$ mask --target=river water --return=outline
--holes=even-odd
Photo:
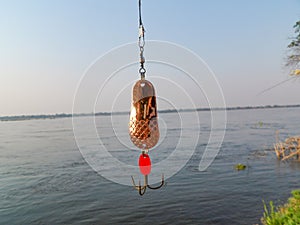
[[[225,137],[219,153],[211,165],[204,171],[199,171],[198,168],[209,132],[209,112],[198,112],[203,131],[193,154],[181,170],[166,180],[166,184],[160,190],[148,190],[143,197],[131,186],[119,184],[103,177],[93,170],[85,160],[78,148],[74,136],[71,118],[42,120],[10,121],[0,123],[0,224],[206,224],[258,224],[263,213],[263,200],[267,202],[273,199],[276,204],[284,203],[292,190],[300,187],[300,162],[281,162],[276,159],[272,147],[275,142],[275,132],[279,130],[279,136],[283,141],[287,136],[300,135],[300,108],[279,109],[232,110],[227,112],[228,119]],[[172,151],[172,138],[176,139],[180,134],[180,125],[176,124],[162,132],[166,141],[150,156],[154,163],[166,158]],[[137,152],[124,148],[124,151],[110,149],[113,156],[124,162],[134,164],[138,157]],[[107,116],[98,116],[96,120],[97,129],[101,132],[110,121]],[[100,136],[105,146],[116,146],[115,139],[110,138],[110,133]],[[160,116],[167,125],[171,120],[176,121],[177,114],[165,113]],[[247,164],[245,171],[234,171],[234,165],[238,163]],[[128,122],[128,115],[118,115],[115,120]],[[190,116],[190,136],[194,135],[193,125],[195,118]],[[113,123],[117,132],[124,123]],[[120,141],[128,137],[122,132]],[[131,182],[130,173],[124,178]],[[192,148],[187,141],[185,148]],[[82,125],[87,117],[81,117]],[[184,118],[189,118],[187,111]],[[89,139],[88,133],[85,139]]]

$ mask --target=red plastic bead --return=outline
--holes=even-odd
[[[151,170],[151,161],[149,155],[147,154],[142,153],[139,158],[139,165],[140,171],[143,175],[147,175],[150,174]]]

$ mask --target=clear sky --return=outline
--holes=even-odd
[[[72,109],[73,98],[79,81],[87,67],[97,58],[113,48],[126,43],[137,41],[137,31],[138,21],[137,0],[0,0],[0,115],[70,113]],[[284,59],[289,39],[294,34],[293,26],[300,17],[300,0],[160,0],[143,0],[143,20],[147,31],[146,36],[147,40],[160,40],[173,42],[189,48],[203,58],[213,71],[218,79],[223,90],[227,106],[264,105],[271,104],[300,104],[300,80],[288,82],[262,95],[256,96],[259,92],[287,78],[289,72],[284,67]]]

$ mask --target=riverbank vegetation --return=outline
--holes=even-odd
[[[268,205],[264,203],[264,215],[261,221],[263,225],[299,225],[300,223],[300,190],[295,190],[290,193],[292,193],[292,197],[287,200],[289,201],[285,204],[277,207],[275,207],[273,202],[271,201]]]

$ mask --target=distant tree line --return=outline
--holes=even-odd
[[[129,117],[129,111],[124,111],[122,112],[102,112],[92,113],[70,114],[65,114],[65,113],[49,115],[30,115],[8,116],[0,116],[0,121],[19,121],[28,120],[49,119],[69,118],[76,117],[101,116],[122,115],[128,115]],[[276,105],[254,106],[244,106],[220,108],[207,108],[185,109],[173,109],[159,110],[159,113],[172,113],[185,112],[206,111],[231,110],[245,110],[260,109],[281,108],[300,108],[300,104],[296,104],[298,105]]]

